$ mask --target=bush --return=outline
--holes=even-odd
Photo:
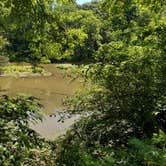
[[[41,119],[41,117],[39,113],[39,108],[40,106],[35,98],[31,97],[22,96],[15,98],[9,98],[6,96],[2,96],[0,99],[0,155],[0,165],[30,165],[34,166],[39,165],[53,165],[54,162],[51,147],[48,142],[43,139],[34,131],[29,128],[28,127],[28,122],[31,120],[35,121]]]

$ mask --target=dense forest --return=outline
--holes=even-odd
[[[68,118],[64,115],[71,115],[80,114],[82,119],[76,122],[68,132],[54,141],[48,141],[41,137],[34,131],[28,127],[28,122],[30,114],[33,121],[41,119],[40,112],[40,102],[34,96],[24,97],[10,97],[5,95],[0,97],[0,165],[5,166],[33,165],[38,166],[83,166],[166,166],[166,37],[166,0],[96,0],[79,6],[74,0],[24,0],[20,1],[14,0],[0,0],[0,66],[2,61],[19,62],[26,62],[36,66],[45,63],[69,63],[86,66],[81,74],[91,85],[83,88],[64,103],[66,110],[62,119]]]

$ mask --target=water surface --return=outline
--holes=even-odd
[[[59,111],[57,110],[62,110],[63,108],[62,104],[66,97],[72,96],[76,89],[78,89],[81,83],[77,80],[71,82],[71,78],[67,77],[58,69],[56,67],[54,64],[49,64],[43,66],[46,70],[52,73],[52,75],[50,76],[41,76],[19,77],[0,77],[0,94],[6,94],[10,96],[14,96],[18,94],[26,94],[34,96],[40,99],[40,102],[43,106],[42,111],[45,115],[43,121],[44,122],[39,122],[38,124],[34,124],[30,123],[30,127],[35,130],[39,133],[44,137],[48,139],[52,139],[63,133],[74,121],[76,118],[74,117],[65,121],[64,123],[57,123],[57,117],[51,116],[49,115]]]

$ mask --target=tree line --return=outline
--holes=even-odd
[[[73,2],[63,3],[56,3],[53,1],[36,1],[26,2],[25,0],[27,6],[23,3],[13,1],[2,1],[1,4],[2,11],[1,18],[1,23],[2,25],[0,30],[1,32],[1,47],[3,47],[3,53],[9,56],[11,61],[28,61],[30,62],[35,60],[43,63],[55,62],[59,60],[72,61],[81,61],[87,59],[92,59],[92,55],[98,48],[101,42],[101,36],[100,31],[102,24],[100,19],[91,10],[87,10]]]

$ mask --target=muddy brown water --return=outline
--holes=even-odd
[[[64,121],[64,123],[58,122],[58,117],[50,116],[50,115],[55,113],[58,111],[63,109],[63,108],[62,104],[66,97],[73,95],[76,90],[80,87],[80,82],[79,80],[71,81],[71,78],[67,77],[58,69],[56,67],[54,64],[49,64],[47,65],[43,65],[44,68],[48,71],[52,73],[52,75],[50,76],[39,76],[17,77],[0,77],[0,90],[1,95],[6,94],[10,96],[14,96],[20,94],[26,94],[34,96],[40,99],[40,103],[43,105],[42,112],[44,113],[43,120],[44,121],[33,124],[35,123],[30,123],[30,127],[39,133],[39,134],[47,139],[53,139],[65,132],[69,127],[77,118],[78,117],[73,117]]]

